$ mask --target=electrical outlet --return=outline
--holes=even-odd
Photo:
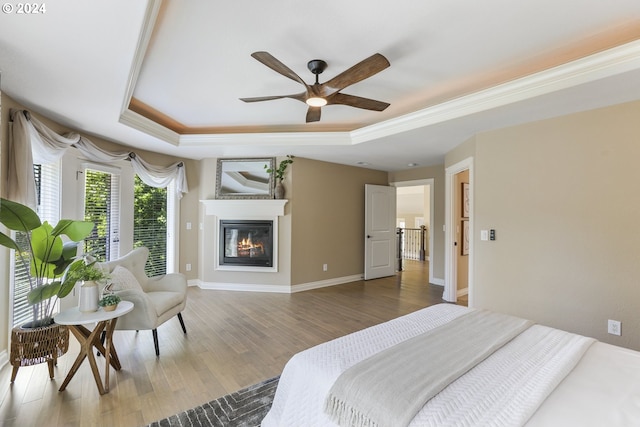
[[[621,336],[621,322],[619,321],[609,319],[608,322],[608,333],[613,335],[620,336]]]
[[[326,271],[324,272],[328,271],[328,266],[327,264],[323,264],[323,271]]]
[[[186,271],[191,271],[192,266],[190,265],[192,264],[188,263],[186,265]]]

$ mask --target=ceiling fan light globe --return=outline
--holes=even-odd
[[[323,98],[319,97],[310,97],[305,101],[307,105],[311,106],[312,107],[321,107],[326,105],[327,104],[327,100]]]

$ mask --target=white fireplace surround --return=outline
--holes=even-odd
[[[218,217],[216,219],[215,236],[216,242],[219,242],[220,234],[220,220],[258,220],[273,221],[273,266],[269,267],[239,266],[224,266],[219,264],[218,249],[220,245],[216,245],[216,252],[214,256],[216,270],[231,271],[278,272],[278,216],[284,216],[284,208],[288,200],[282,199],[259,199],[221,200],[201,200],[205,208],[205,215]]]

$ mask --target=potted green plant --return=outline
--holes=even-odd
[[[90,234],[94,227],[93,222],[64,219],[53,226],[46,221],[42,222],[39,217],[30,207],[0,197],[0,222],[8,229],[17,233],[15,240],[8,235],[0,232],[0,245],[16,250],[17,260],[27,273],[29,288],[27,299],[33,310],[33,321],[13,329],[11,341],[11,363],[14,367],[12,383],[19,367],[48,361],[50,376],[53,377],[53,364],[68,348],[68,330],[66,326],[54,324],[52,318],[57,299],[66,297],[73,288],[77,280],[69,271],[81,268],[85,261],[77,258],[77,244]],[[63,242],[62,236],[67,236],[68,242]]]
[[[100,291],[100,282],[109,278],[109,274],[105,271],[96,267],[96,261],[88,262],[87,258],[83,261],[81,260],[75,262],[70,266],[64,281],[73,282],[74,283],[80,281],[81,283],[79,299],[79,312],[94,312],[98,310],[98,303]]]
[[[116,309],[118,304],[121,300],[121,298],[116,294],[110,293],[103,296],[98,303],[100,307],[103,307],[105,311],[112,311]]]
[[[276,169],[272,169],[265,165],[266,173],[273,173],[276,180],[275,187],[274,195],[276,199],[280,199],[284,198],[284,188],[282,182],[284,178],[286,170],[289,164],[292,164],[295,156],[291,155],[287,155],[285,159],[281,161]]]

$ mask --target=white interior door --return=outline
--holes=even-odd
[[[395,275],[396,241],[396,187],[365,184],[365,255],[364,278],[366,280]]]

